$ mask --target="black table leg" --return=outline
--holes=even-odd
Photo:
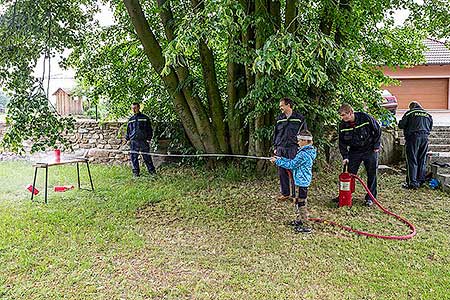
[[[78,189],[80,189],[80,173],[79,168],[79,164],[77,161],[76,165],[77,169],[77,175],[78,185]]]
[[[92,179],[89,166],[89,162],[87,159],[86,162],[88,173],[91,186],[91,190],[94,191],[94,188]]]
[[[45,169],[45,204],[47,204],[48,192],[48,166],[46,166]]]
[[[32,189],[31,201],[33,201],[34,194],[35,190],[35,186],[36,182],[37,172],[38,168],[36,166],[35,169],[33,182]]]

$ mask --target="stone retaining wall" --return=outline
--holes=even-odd
[[[122,150],[129,150],[129,146],[125,139],[125,130],[123,122],[109,122],[101,123],[94,121],[77,121],[75,125],[75,129],[73,133],[67,136],[76,154],[82,154],[89,150],[88,156],[92,161],[102,163],[109,163],[120,164],[129,162],[129,158],[128,154],[119,153]],[[398,162],[400,152],[398,146],[398,137],[396,131],[383,129],[382,140],[382,149],[379,161],[380,164],[388,164]],[[342,160],[336,143],[330,154],[330,161]],[[2,137],[2,133],[5,129],[5,124],[0,122],[0,138]],[[161,152],[166,152],[166,145],[163,145],[162,140],[157,143],[164,146],[159,148]],[[154,157],[155,166],[161,163],[159,158]]]
[[[104,163],[123,163],[129,160],[128,155],[113,152],[101,151],[102,150],[125,150],[130,149],[124,138],[125,134],[125,127],[121,134],[120,129],[124,123],[116,122],[110,122],[102,124],[95,122],[84,121],[82,122],[77,122],[75,133],[69,137],[72,142],[75,150],[84,149],[97,148],[100,150],[90,151],[89,155],[93,161]],[[379,158],[379,164],[391,164],[399,161],[401,153],[398,143],[398,135],[396,131],[392,129],[383,129],[381,141],[382,147]],[[331,155],[331,161],[338,160],[342,160],[336,143]]]
[[[399,162],[401,158],[401,148],[398,142],[398,134],[396,130],[392,129],[384,129],[384,127],[382,131],[381,142],[382,148],[380,152],[379,159],[379,164],[383,164],[387,165]]]
[[[91,161],[102,163],[124,163],[128,162],[129,158],[128,154],[124,154],[119,151],[124,150],[130,150],[125,139],[125,129],[121,126],[125,123],[119,122],[111,122],[101,123],[93,121],[78,121],[75,125],[75,129],[73,133],[69,134],[67,137],[72,144],[73,149],[77,153],[83,152],[83,149],[89,150],[88,155]]]

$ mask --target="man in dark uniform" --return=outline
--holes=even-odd
[[[339,147],[343,160],[343,165],[348,164],[348,171],[356,175],[362,161],[367,173],[367,185],[372,194],[376,199],[377,193],[377,179],[378,157],[378,153],[380,149],[381,129],[379,123],[371,116],[363,112],[354,112],[353,108],[348,104],[344,104],[339,108],[339,113],[342,120],[339,127]],[[367,193],[365,197],[367,207],[373,205],[372,200]]]
[[[151,140],[153,132],[151,126],[150,119],[145,115],[140,112],[140,104],[135,102],[131,107],[134,115],[129,119],[127,128],[126,139],[130,141],[130,146],[131,150],[130,157],[132,165],[132,170],[135,177],[140,177],[139,157],[139,152],[143,152],[142,155],[145,164],[149,173],[152,174],[156,174],[155,168],[153,164],[151,156],[148,154],[144,154],[150,152],[149,141]]]
[[[281,157],[292,159],[296,156],[298,147],[297,142],[297,134],[303,130],[307,130],[307,125],[303,116],[297,112],[293,111],[293,101],[289,98],[282,98],[279,103],[279,107],[282,113],[282,114],[277,117],[274,132],[273,140],[274,154]],[[295,197],[295,186],[289,170],[279,167],[278,170],[280,181],[280,190],[281,194],[278,198],[279,201],[286,201],[290,199],[291,191],[292,189],[292,197]]]
[[[406,181],[402,186],[403,188],[410,189],[416,189],[425,182],[426,166],[426,154],[428,151],[428,137],[432,128],[433,123],[432,116],[422,108],[418,102],[412,101],[409,105],[409,109],[403,116],[399,123],[399,128],[404,130],[405,144],[405,150],[407,162],[407,174]]]

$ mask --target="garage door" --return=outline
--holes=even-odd
[[[419,101],[425,109],[448,109],[449,82],[448,78],[438,79],[400,79],[401,85],[399,86],[391,86],[387,88],[391,93],[397,97],[399,105],[398,109],[407,109],[410,101],[415,100]]]

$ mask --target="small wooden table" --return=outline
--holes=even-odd
[[[37,162],[32,165],[35,169],[31,197],[31,201],[33,201],[35,187],[37,175],[37,171],[40,167],[45,169],[45,202],[47,205],[48,195],[48,171],[49,167],[55,166],[59,166],[69,164],[76,164],[77,171],[78,189],[82,189],[80,183],[80,176],[79,163],[86,163],[88,175],[89,177],[91,189],[85,189],[87,190],[94,191],[94,188],[92,179],[89,166],[89,161],[87,158],[79,157],[75,157],[71,158],[62,159],[59,161],[53,161]]]

